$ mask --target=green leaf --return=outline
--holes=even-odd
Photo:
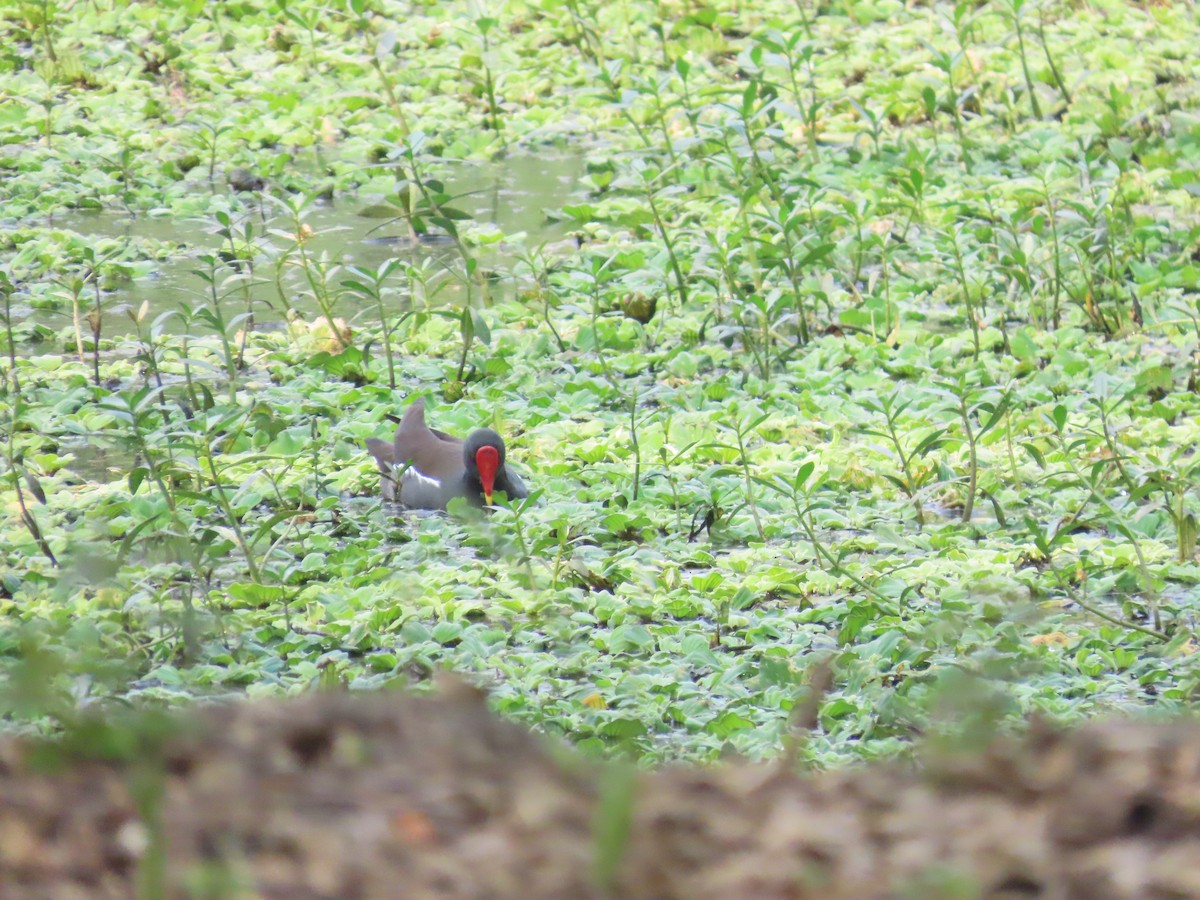
[[[609,638],[609,652],[615,654],[644,652],[652,649],[654,642],[653,635],[641,624],[627,624],[615,627]]]
[[[475,308],[470,308],[470,315],[473,325],[474,334],[482,344],[486,346],[490,345],[491,337],[491,333],[482,310]]]
[[[815,462],[809,459],[799,467],[793,478],[792,484],[798,489],[806,483],[815,470]]]
[[[696,667],[707,667],[715,670],[721,668],[721,662],[712,650],[707,636],[699,634],[688,635],[681,641],[680,649],[689,665]]]
[[[733,711],[725,711],[711,721],[706,728],[709,733],[720,739],[726,739],[740,732],[755,728],[755,722]]]
[[[1068,418],[1068,413],[1065,406],[1060,404],[1055,406],[1051,415],[1051,419],[1056,429],[1060,434],[1065,430]]]
[[[981,407],[981,411],[986,411],[990,410],[990,416],[981,427],[977,436],[981,437],[994,427],[998,422],[1002,420],[1009,408],[1011,398],[1011,394],[1006,392],[1002,397],[999,403],[994,407],[985,406]]]
[[[236,582],[230,584],[226,590],[230,597],[245,605],[255,608],[268,608],[282,602],[286,596],[285,589],[276,585],[268,585],[257,583]]]
[[[145,519],[139,523],[126,534],[122,540],[117,556],[117,564],[118,568],[124,565],[130,551],[134,543],[142,532],[151,525],[158,521],[162,514],[158,513]]]
[[[461,624],[454,622],[448,622],[444,621],[439,623],[433,628],[431,636],[433,640],[440,644],[447,645],[456,643],[462,638],[463,628]]]
[[[473,343],[475,335],[475,318],[470,307],[464,306],[460,315],[460,335],[464,345],[469,346]]]
[[[913,457],[923,457],[934,450],[941,448],[944,444],[943,437],[947,432],[947,429],[942,428],[935,431],[926,437],[914,448]]]
[[[149,469],[140,465],[130,470],[128,477],[129,490],[131,495],[136,495],[139,487],[149,473]]]
[[[1154,394],[1169,395],[1174,389],[1175,376],[1173,368],[1168,365],[1160,365],[1145,369],[1138,374],[1133,389],[1129,395],[1144,396]]]
[[[808,251],[796,264],[798,268],[803,268],[815,265],[826,258],[836,248],[836,244],[830,242],[821,244]]]
[[[1032,331],[1027,325],[1017,329],[1010,337],[1010,348],[1015,358],[1027,362],[1035,361],[1039,355],[1039,349],[1032,336]]]

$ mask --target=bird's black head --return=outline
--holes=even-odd
[[[498,467],[504,465],[506,453],[504,441],[497,432],[488,428],[481,428],[473,431],[466,440],[464,446],[464,464],[468,472],[473,473],[478,472],[478,451],[485,447],[490,447],[495,449],[498,455]]]

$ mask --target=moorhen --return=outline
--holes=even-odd
[[[492,503],[493,491],[502,491],[511,499],[528,497],[528,490],[523,481],[505,466],[505,443],[495,431],[485,428],[474,430],[465,442],[426,425],[423,399],[418,399],[409,406],[400,420],[392,443],[374,438],[367,439],[367,447],[380,469],[383,498],[416,509],[445,509],[450,499],[462,496],[477,507]]]

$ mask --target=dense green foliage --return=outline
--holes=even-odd
[[[797,3],[503,2],[482,15],[471,3],[98,2],[73,6],[23,2],[0,12],[0,247],[5,355],[0,425],[0,646],[14,721],[45,728],[84,700],[152,701],[420,681],[443,665],[480,677],[503,713],[592,748],[620,748],[645,759],[779,753],[817,660],[832,667],[803,753],[817,763],[897,752],[933,721],[1013,723],[1035,710],[1066,719],[1119,708],[1188,708],[1200,677],[1194,640],[1200,325],[1200,23],[1195,5],[994,1],[977,4]],[[492,423],[537,491],[484,517],[402,514],[374,499],[379,480],[362,446],[413,396],[429,396],[433,425],[458,433]],[[464,215],[453,185],[462,160],[584,152],[587,172],[573,202],[549,211],[579,242],[540,247]],[[88,239],[53,219],[77,209],[120,209],[135,217],[205,217],[223,249],[195,257],[210,292],[187,309],[133,311],[134,333],[109,290],[187,250],[155,239]],[[459,263],[395,261],[359,272],[309,250],[306,226],[326,197],[386,202],[415,239],[443,235]],[[319,321],[277,332],[247,331],[257,281],[319,309]],[[504,264],[480,261],[502,239],[514,248]]]

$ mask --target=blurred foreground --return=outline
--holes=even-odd
[[[8,737],[0,746],[0,897],[13,898],[209,897],[214,898],[572,897],[695,898],[1044,897],[1135,898],[1200,896],[1200,726],[1100,722],[1069,734],[1038,729],[1022,740],[998,740],[981,752],[925,750],[922,767],[874,766],[801,777],[779,764],[676,768],[650,773],[595,763],[490,715],[480,692],[452,682],[434,696],[327,693],[281,702],[253,702],[125,723],[80,722],[59,742]]]

